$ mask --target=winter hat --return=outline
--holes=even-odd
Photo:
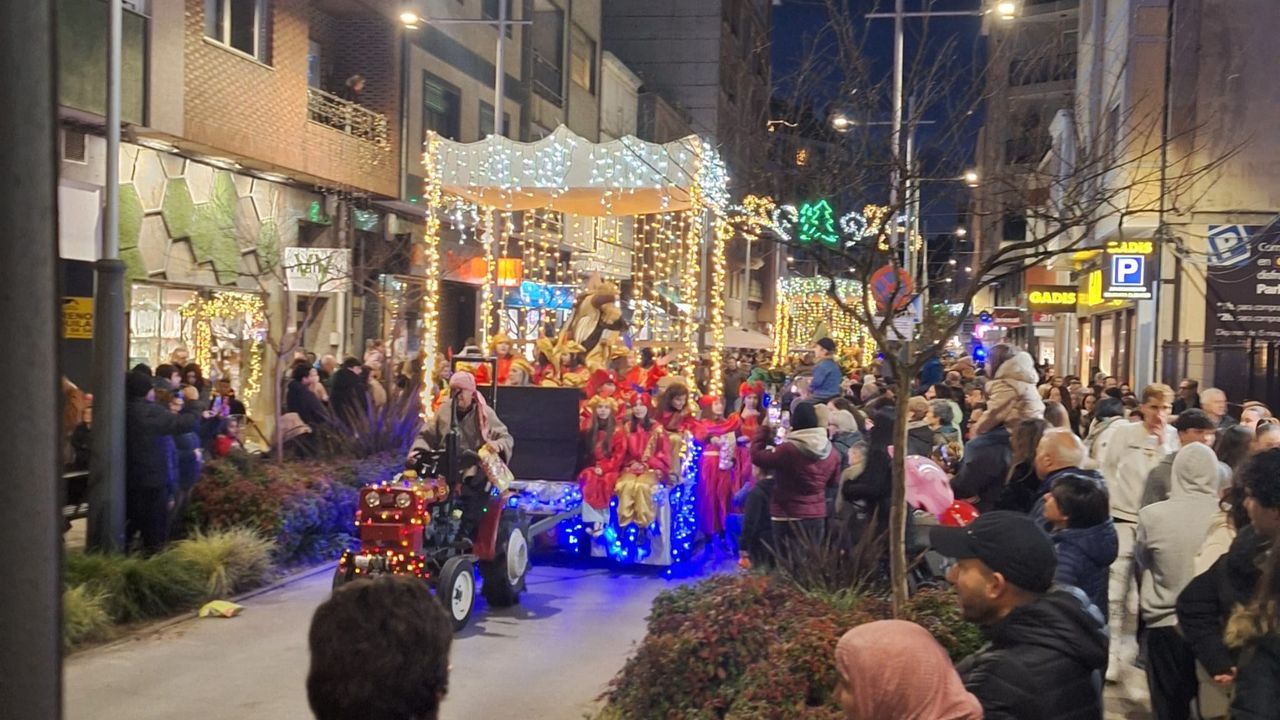
[[[819,427],[817,411],[812,403],[801,403],[792,409],[791,418],[791,429],[798,430],[810,429]]]
[[[128,398],[142,398],[147,396],[153,388],[151,376],[135,372],[130,372],[126,374],[126,392]]]
[[[837,345],[830,337],[823,337],[816,341],[815,345],[821,347],[829,353],[835,353]]]

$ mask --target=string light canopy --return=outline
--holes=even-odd
[[[585,235],[621,247],[624,234],[620,218],[627,218],[626,232],[632,240],[632,257],[652,257],[655,267],[643,269],[638,279],[639,301],[651,310],[674,296],[679,328],[668,341],[683,345],[682,361],[691,369],[696,360],[698,328],[705,325],[711,332],[711,358],[718,358],[723,345],[724,253],[731,228],[725,223],[728,207],[727,174],[715,148],[695,136],[660,145],[629,136],[605,143],[591,143],[562,126],[541,140],[527,144],[492,135],[476,143],[457,143],[429,132],[424,153],[426,222],[422,248],[429,257],[440,249],[441,217],[459,229],[459,242],[465,243],[468,224],[484,247],[486,287],[481,292],[486,321],[477,336],[487,337],[496,305],[493,286],[499,282],[497,266],[513,235],[512,213],[520,214],[520,244],[526,273],[545,282],[549,264],[558,268],[560,252],[572,229],[583,225],[572,217],[586,220],[592,229]],[[432,323],[424,323],[423,347],[435,351],[438,325],[432,312]],[[709,260],[711,272],[704,300],[702,270]],[[715,362],[711,380],[719,386],[723,369]],[[549,237],[557,232],[549,218],[558,216],[558,243]]]
[[[842,350],[852,347],[862,348],[864,358],[874,354],[875,345],[869,334],[834,302],[829,295],[830,279],[823,277],[793,277],[780,280],[778,290],[778,310],[779,318],[776,341],[778,357],[784,357],[791,352],[804,352],[816,341],[819,328],[823,328]],[[836,292],[850,305],[866,301],[860,282],[839,278],[836,282]]]

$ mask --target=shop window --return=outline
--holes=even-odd
[[[205,35],[221,44],[243,53],[265,63],[269,62],[269,17],[267,0],[205,0]]]
[[[129,321],[129,367],[143,362],[153,367],[169,362],[175,350],[185,350],[188,361],[199,364],[207,381],[212,382],[226,377],[243,401],[248,402],[260,391],[264,358],[266,325],[263,298],[255,294],[136,283],[132,285]]]

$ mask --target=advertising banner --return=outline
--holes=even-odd
[[[1280,221],[1266,226],[1232,225],[1208,225],[1208,261],[1206,275],[1206,342],[1243,340],[1249,338],[1270,341],[1280,340]]]
[[[1066,285],[1027,285],[1027,300],[1029,309],[1034,313],[1072,313],[1076,312],[1078,293],[1076,286]]]

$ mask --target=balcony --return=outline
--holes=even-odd
[[[1009,77],[1009,86],[1022,88],[1035,85],[1071,81],[1076,78],[1077,52],[1072,51],[1060,53],[1014,60],[1010,62]]]
[[[387,117],[383,114],[371,111],[356,103],[348,101],[315,88],[308,87],[308,120],[329,127],[352,137],[369,143],[381,151],[390,148]]]

